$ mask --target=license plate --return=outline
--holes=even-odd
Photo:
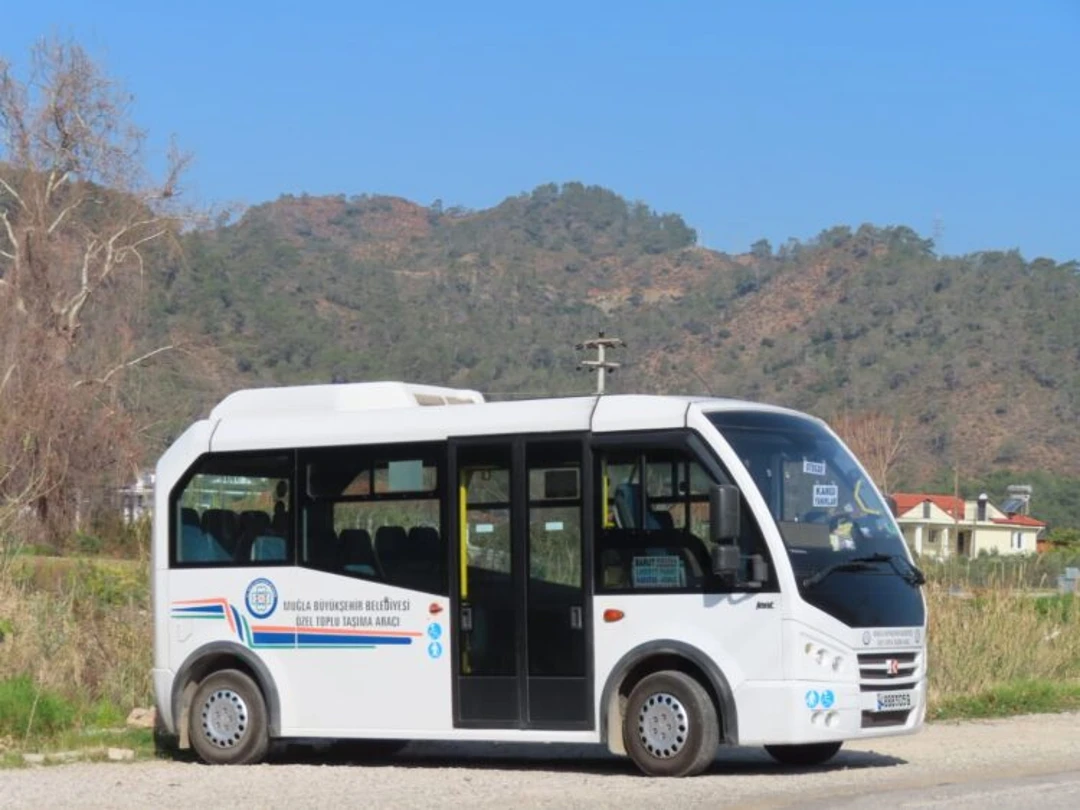
[[[879,712],[909,709],[912,707],[912,692],[891,691],[889,692],[882,692],[877,694],[877,711]]]

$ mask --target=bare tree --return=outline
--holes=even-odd
[[[44,41],[33,47],[27,75],[20,79],[11,63],[0,57],[0,382],[0,502],[10,514],[30,506],[54,539],[69,529],[80,491],[130,473],[137,449],[121,386],[127,369],[156,357],[167,348],[140,346],[136,322],[141,315],[148,259],[166,250],[182,223],[178,183],[189,157],[172,148],[162,177],[149,174],[144,157],[145,134],[130,123],[131,97],[109,78],[78,44],[64,41]]]
[[[837,433],[864,465],[877,485],[886,493],[891,492],[891,477],[902,457],[910,430],[910,424],[904,419],[891,416],[878,411],[855,412],[843,411],[832,423]]]

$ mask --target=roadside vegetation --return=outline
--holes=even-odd
[[[929,606],[929,719],[957,719],[1080,709],[1080,597],[1022,589],[998,581],[966,590],[932,580],[927,590]]]
[[[0,756],[11,750],[37,750],[75,745],[82,748],[102,733],[114,741],[132,708],[152,705],[149,674],[152,660],[148,560],[144,552],[132,558],[47,556],[25,551],[0,556]],[[147,549],[148,525],[142,525],[141,551]]]
[[[0,761],[6,752],[94,746],[115,738],[132,708],[151,705],[151,609],[149,598],[148,524],[143,523],[123,542],[101,543],[127,558],[94,556],[57,557],[25,552],[0,559]],[[988,558],[929,566],[930,719],[946,720],[1080,709],[1080,598],[1055,593],[1057,577],[1067,565],[1080,564],[1080,555],[1056,553],[1022,559]],[[148,733],[127,732],[128,742],[147,754],[151,749]]]

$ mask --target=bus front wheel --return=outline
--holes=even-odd
[[[212,673],[201,682],[195,692],[189,712],[189,733],[192,746],[201,759],[210,764],[252,764],[261,761],[265,756],[269,747],[267,712],[262,694],[256,683],[244,672],[229,669]]]
[[[719,728],[716,710],[705,688],[690,675],[677,671],[661,671],[644,677],[632,690],[626,704],[623,725],[624,746],[633,760],[644,773],[654,776],[690,776],[702,772],[714,759],[719,743]]]
[[[830,742],[826,743],[786,745],[766,745],[765,750],[773,759],[782,764],[794,766],[810,766],[822,764],[832,758],[841,748],[843,742]]]

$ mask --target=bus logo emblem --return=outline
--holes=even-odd
[[[899,659],[887,659],[886,664],[887,674],[890,676],[895,676],[899,674],[900,664]]]
[[[246,592],[245,601],[248,612],[257,619],[265,619],[273,613],[277,606],[278,597],[276,589],[272,582],[265,578],[258,578],[250,583]]]

